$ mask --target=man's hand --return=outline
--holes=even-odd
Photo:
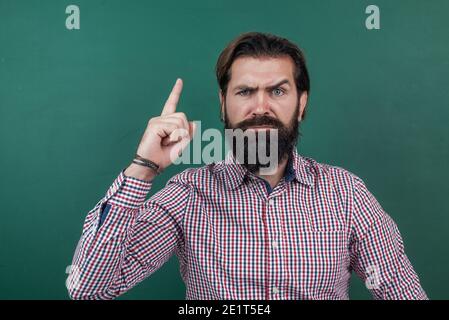
[[[181,79],[177,79],[175,84],[163,108],[161,115],[150,119],[146,129],[137,149],[137,154],[158,164],[161,171],[173,163],[181,154],[183,149],[188,145],[194,134],[196,129],[194,122],[189,122],[183,112],[176,112],[176,108],[182,91],[183,83]],[[125,175],[135,177],[144,180],[152,180],[155,175],[152,169],[132,163],[125,171]]]

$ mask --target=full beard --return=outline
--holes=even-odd
[[[270,126],[273,128],[255,130],[255,140],[249,141],[248,137],[244,135],[243,144],[238,143],[236,136],[231,135],[232,143],[232,151],[235,158],[243,159],[239,161],[247,170],[253,173],[259,173],[260,169],[269,167],[272,163],[266,161],[266,159],[277,159],[276,165],[290,156],[297,143],[298,137],[301,135],[299,131],[299,124],[298,120],[299,108],[296,108],[288,127],[278,120],[267,116],[260,116],[242,121],[233,126],[229,121],[225,107],[225,115],[224,119],[225,125],[225,129],[232,129],[230,130],[241,129],[244,133],[249,127],[260,126]],[[273,136],[269,132],[274,129],[277,129],[277,139],[272,140]],[[264,151],[265,155],[259,153]],[[255,141],[255,145],[250,144]],[[238,157],[239,153],[242,158]],[[271,154],[275,152],[278,154]],[[250,155],[252,152],[252,158]]]

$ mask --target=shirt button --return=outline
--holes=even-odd
[[[274,200],[273,199],[269,199],[268,201],[268,205],[271,206],[275,205],[274,204]]]
[[[272,290],[273,294],[278,294],[279,293],[279,289],[277,287],[273,287]]]
[[[278,247],[278,242],[277,241],[273,241],[272,243],[272,247],[275,249],[279,248]]]

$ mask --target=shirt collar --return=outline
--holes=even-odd
[[[244,179],[249,173],[245,167],[236,160],[231,151],[229,151],[224,161],[222,161],[220,165],[214,167],[215,173],[219,175],[222,181],[228,189],[234,190],[241,185]],[[310,187],[314,183],[313,179],[314,179],[310,166],[306,158],[298,154],[295,147],[289,158],[284,176],[287,182],[292,181],[296,181]]]

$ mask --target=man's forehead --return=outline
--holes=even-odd
[[[257,85],[268,86],[273,85],[287,78],[291,83],[293,80],[293,63],[289,57],[265,58],[242,57],[235,60],[231,68],[231,77],[230,85],[235,86],[245,85],[252,86],[259,86]]]

